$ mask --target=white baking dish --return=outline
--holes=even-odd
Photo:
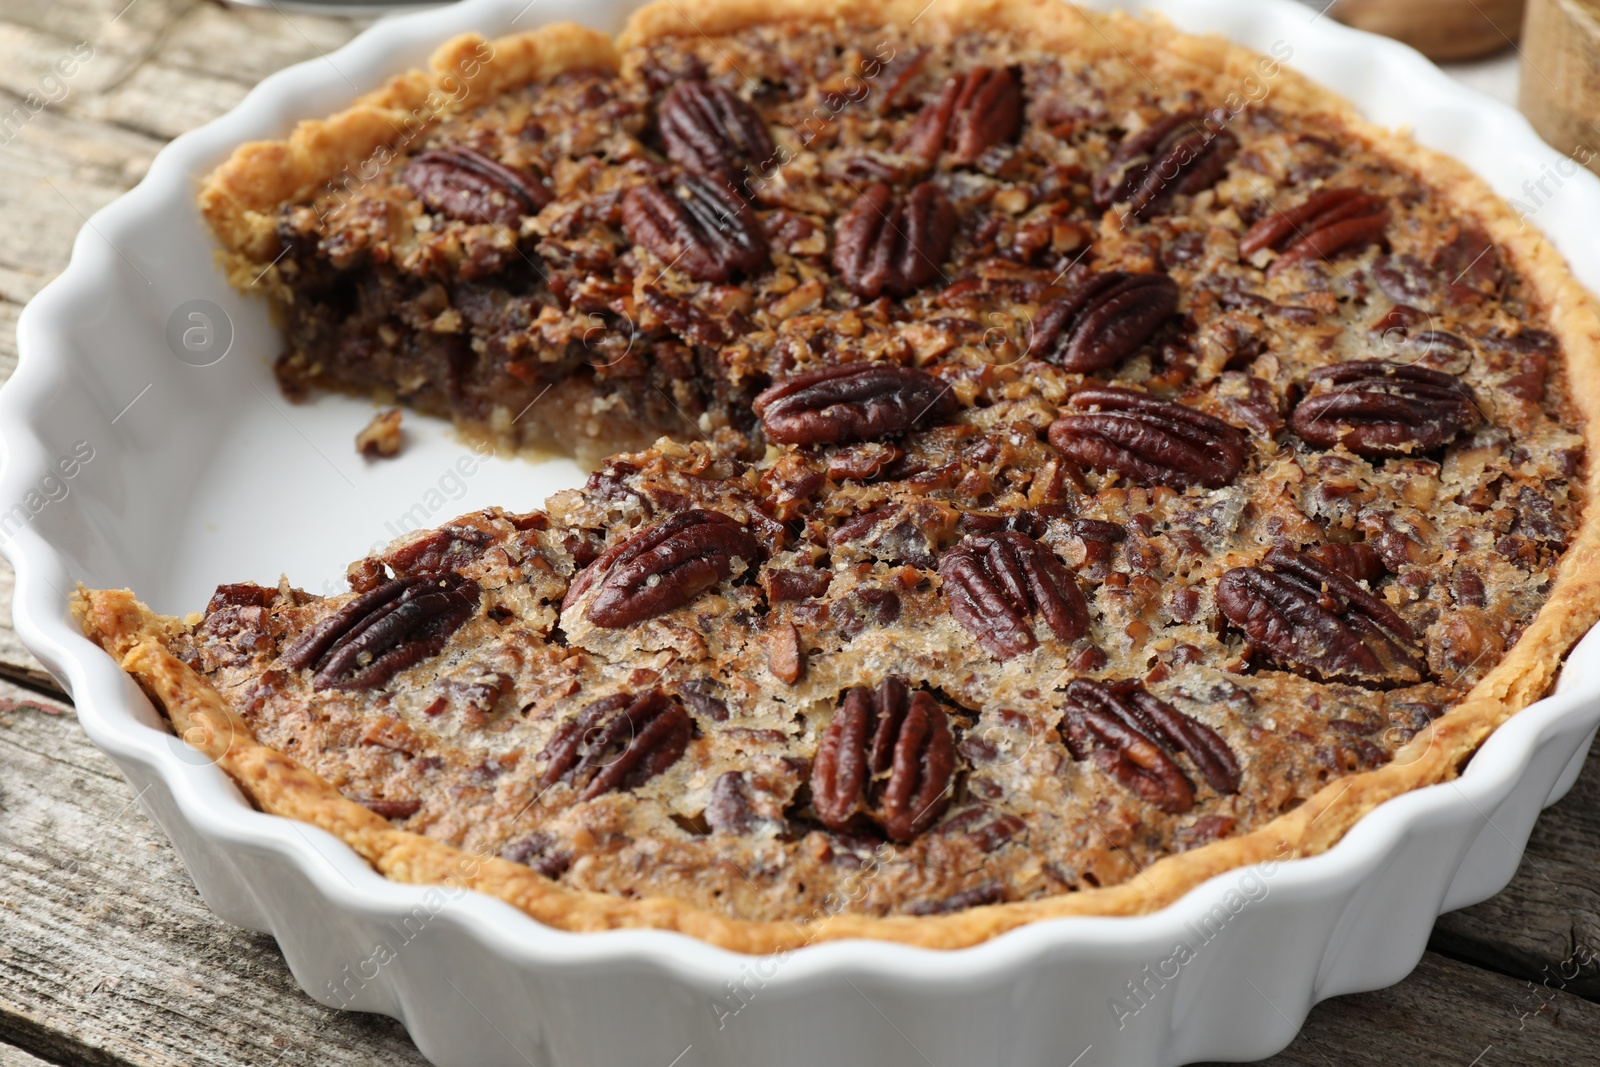
[[[22,366],[0,396],[1,501],[23,503],[0,522],[17,575],[16,626],[28,645],[73,692],[86,733],[121,766],[147,810],[169,833],[208,903],[227,921],[276,936],[299,982],[320,1002],[398,1016],[426,1055],[441,1065],[920,1065],[1166,1064],[1265,1057],[1285,1045],[1318,999],[1397,982],[1417,963],[1436,915],[1489,897],[1512,877],[1535,815],[1571,786],[1600,719],[1600,646],[1592,635],[1572,655],[1559,692],[1516,717],[1489,740],[1460,779],[1385,803],[1325,856],[1229,872],[1156,915],[1127,919],[1070,918],[1026,927],[974,948],[940,954],[886,943],[830,943],[775,958],[741,957],[671,933],[635,932],[577,935],[547,929],[490,897],[387,883],[335,839],[304,825],[254,812],[223,775],[169,733],[134,684],[75,631],[64,606],[72,585],[131,586],[164,612],[197,608],[221,580],[288,578],[314,590],[340,588],[344,563],[405,528],[492,503],[528,507],[579,477],[570,463],[531,465],[477,458],[439,425],[408,418],[414,438],[402,462],[366,467],[349,442],[367,406],[337,397],[290,409],[276,393],[268,365],[278,345],[263,308],[232,293],[212,265],[212,245],[191,202],[196,180],[241,141],[283,135],[295,119],[326,114],[391,73],[422,63],[436,42],[467,29],[493,34],[566,18],[614,29],[633,5],[625,0],[471,0],[452,7],[379,24],[343,50],[270,77],[231,114],[171,144],[138,188],[98,214],[79,236],[69,269],[28,307],[19,326]],[[1374,121],[1412,127],[1423,142],[1461,158],[1531,214],[1591,288],[1600,288],[1600,182],[1556,154],[1509,108],[1459,87],[1410,49],[1343,28],[1288,0],[1167,0],[1152,5],[1188,30],[1215,30],[1260,51],[1292,49],[1291,64],[1356,102]]]

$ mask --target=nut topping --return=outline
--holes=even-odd
[[[1396,305],[1370,327],[1376,340],[1389,350],[1401,355],[1399,362],[1454,374],[1464,373],[1472,363],[1475,350],[1473,344],[1458,334],[1436,329],[1414,329],[1428,322],[1430,316],[1408,305]]]
[[[868,441],[838,449],[828,460],[827,475],[839,483],[849,480],[868,482],[880,476],[904,455],[903,449],[893,443],[877,441]]]
[[[392,579],[350,601],[302,635],[283,654],[281,663],[293,669],[313,668],[313,689],[365,690],[381,687],[399,672],[441,652],[451,635],[475,613],[481,596],[477,584],[456,574],[444,573]]]
[[[955,408],[955,400],[942,380],[924,371],[891,364],[855,363],[831,367],[781,379],[757,396],[752,406],[770,440],[793,445],[838,444],[880,439],[901,434],[949,414]]]
[[[916,915],[983,906],[957,934],[977,940],[999,919],[1132,879],[1170,855],[1248,833],[1344,777],[1382,765],[1562,611],[1560,579],[1580,570],[1595,455],[1584,433],[1581,353],[1554,290],[1476,200],[1296,97],[1226,115],[1212,109],[1237,79],[1169,55],[1142,79],[1096,36],[1050,42],[1019,23],[980,34],[940,31],[937,9],[885,34],[855,16],[642,42],[621,65],[571,71],[443,114],[373,182],[342,173],[271,198],[246,249],[288,326],[275,373],[287,392],[388,393],[511,445],[555,439],[598,468],[535,512],[479,507],[470,456],[394,522],[417,529],[355,564],[330,600],[274,584],[223,588],[203,619],[163,629],[167,645],[287,753],[329,769],[341,794],[547,873],[631,922],[707,913],[793,943],[826,907],[917,939]],[[85,601],[84,623],[117,649],[137,620],[125,596]],[[1140,67],[1171,43],[1155,32],[1127,50]],[[452,221],[450,210],[506,215],[510,226]],[[228,213],[226,167],[206,205]],[[479,167],[465,144],[528,182]]]
[[[746,773],[741,771],[726,771],[712,785],[710,798],[704,813],[707,823],[713,830],[734,834],[748,834],[754,832],[764,821],[755,804],[755,791]]]
[[[804,676],[806,668],[806,650],[798,630],[792,623],[780,622],[772,626],[765,639],[768,666],[773,675],[788,685],[794,685]]]
[[[459,147],[426,151],[417,155],[405,167],[400,178],[431,212],[464,222],[514,226],[522,216],[535,214],[552,201],[553,195],[545,186],[521,173],[469,148]]]
[[[1280,253],[1268,270],[1274,272],[1293,263],[1312,258],[1331,259],[1343,251],[1364,248],[1382,240],[1389,215],[1382,198],[1353,188],[1343,188],[1319,191],[1294,208],[1276,213],[1258,222],[1239,240],[1240,257],[1247,257],[1268,248]]]
[[[1214,729],[1184,714],[1147,692],[1137,679],[1108,684],[1080,678],[1069,683],[1061,734],[1074,759],[1094,758],[1098,765],[1132,792],[1168,814],[1181,814],[1193,809],[1194,787],[1172,756],[1180,751],[1188,755],[1207,783],[1219,794],[1237,794],[1242,770],[1231,750]]]
[[[885,294],[904,298],[934,280],[948,255],[957,223],[954,207],[939,187],[926,181],[914,187],[902,201],[896,198],[890,186],[882,183],[872,184],[836,226],[833,265],[843,284],[863,299],[874,300]]]
[[[1014,69],[977,67],[946,80],[937,98],[922,108],[908,137],[906,147],[914,155],[931,166],[945,150],[956,165],[971,165],[989,148],[1015,140],[1022,126],[1024,100],[1020,78]]]
[[[1179,294],[1177,285],[1165,274],[1131,274],[1123,272],[1096,273],[1062,297],[1046,305],[1037,318],[1029,348],[1030,357],[1047,360],[1073,372],[1089,373],[1117,364],[1141,347],[1177,309]]]
[[[1224,573],[1216,589],[1216,602],[1223,615],[1276,665],[1319,681],[1338,681],[1373,687],[1416,684],[1425,677],[1424,661],[1409,626],[1381,599],[1364,589],[1352,578],[1287,547],[1271,549],[1260,566],[1236,568]]]
[[[1211,187],[1221,178],[1238,148],[1238,140],[1226,130],[1209,131],[1198,112],[1188,112],[1163,118],[1139,133],[1125,139],[1093,181],[1092,193],[1096,207],[1104,210],[1117,203],[1127,203],[1130,216],[1139,217],[1167,207],[1177,195],[1193,195]]]
[[[1246,440],[1239,430],[1210,415],[1180,403],[1162,401],[1139,391],[1110,387],[1082,389],[1071,398],[1071,408],[1084,412],[1058,418],[1049,429],[1049,441],[1068,457],[1091,469],[1117,472],[1138,485],[1163,485],[1180,489],[1195,485],[1216,488],[1229,483],[1245,464]]]
[[[821,822],[830,829],[843,832],[859,821],[876,822],[890,839],[907,843],[933,825],[949,803],[955,768],[955,751],[946,711],[927,691],[910,693],[899,679],[886,679],[875,692],[863,687],[851,688],[822,736],[813,767],[811,785],[814,807]]]
[[[690,80],[672,89],[660,103],[658,124],[667,156],[686,169],[727,182],[736,182],[741,174],[757,174],[772,164],[776,151],[769,132],[754,108],[744,99],[722,85]]]
[[[1037,647],[1037,642],[1029,617],[1040,615],[1061,640],[1071,642],[1088,633],[1089,609],[1077,584],[1048,548],[1019,532],[1004,532],[995,535],[971,535],[941,558],[938,568],[952,616],[995,658],[1005,660]]]
[[[1328,569],[1342,573],[1358,581],[1373,582],[1382,576],[1385,570],[1380,554],[1372,545],[1364,542],[1356,542],[1348,544],[1329,543],[1314,546],[1305,550],[1305,554]]]
[[[622,200],[623,225],[630,239],[670,266],[678,268],[697,281],[726,283],[739,276],[758,273],[768,265],[768,249],[754,213],[744,201],[700,174],[685,174],[679,178],[673,191],[657,180],[630,188]]]
[[[1435,250],[1429,262],[1439,281],[1445,284],[1448,301],[1452,306],[1468,303],[1494,294],[1500,287],[1504,274],[1502,254],[1486,233],[1474,227],[1461,226],[1453,240]]]
[[[1480,419],[1471,388],[1449,374],[1427,368],[1378,360],[1361,360],[1320,368],[1307,375],[1308,390],[1291,415],[1289,425],[1298,436],[1318,448],[1332,448],[1342,443],[1349,450],[1369,459],[1414,455],[1442,447]]]
[[[633,790],[670,767],[682,756],[693,733],[693,722],[680,703],[656,689],[635,697],[622,692],[593,702],[559,728],[538,758],[547,763],[541,784],[544,789],[564,780],[580,789],[579,799],[590,800],[611,791]]]
[[[761,558],[760,546],[744,526],[726,514],[694,508],[648,527],[598,556],[570,585],[562,604],[564,611],[582,598],[591,587],[599,588],[586,613],[587,620],[600,627],[620,629],[686,605],[731,574],[735,558],[751,566]]]

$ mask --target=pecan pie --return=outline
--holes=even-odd
[[[349,594],[323,598],[282,586],[226,585],[188,622],[150,614],[125,591],[81,594],[83,624],[263,809],[325,826],[392,879],[475,886],[561,928],[667,927],[747,952],[850,936],[959,947],[1052,915],[1148,912],[1219,871],[1272,856],[1316,854],[1383,799],[1455,775],[1490,730],[1541,694],[1597,611],[1586,430],[1596,396],[1597,316],[1554,251],[1461,166],[1381,130],[1271,58],[1122,16],[1088,16],[1054,0],[845,3],[840,0],[679,0],[640,11],[618,43],[575,26],[447,45],[434,63],[281,143],[247,145],[208,179],[200,199],[233,277],[270,298],[286,329],[283,387],[377,393],[512,446],[555,444],[593,459],[591,478],[533,511],[474,512],[351,565]]]

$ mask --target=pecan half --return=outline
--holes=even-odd
[[[486,548],[495,541],[493,536],[474,527],[450,523],[387,553],[382,559],[398,576],[454,571],[458,572],[478,560]]]
[[[795,685],[805,674],[807,663],[807,653],[797,628],[791,622],[777,622],[769,630],[765,639],[766,652],[769,669],[773,675],[788,685]]]
[[[1000,903],[1005,900],[1005,885],[998,881],[990,881],[981,885],[961,891],[941,899],[915,901],[907,904],[905,910],[908,915],[924,916],[948,914],[976,907]]]
[[[1504,266],[1502,253],[1485,232],[1468,226],[1458,230],[1453,240],[1436,249],[1430,262],[1440,281],[1445,283],[1448,300],[1454,306],[1496,293],[1504,277]]]
[[[1422,367],[1379,360],[1359,360],[1319,368],[1306,377],[1307,391],[1292,413],[1288,424],[1297,435],[1318,448],[1332,448],[1340,444],[1365,458],[1380,458],[1413,455],[1442,447],[1480,419],[1474,397],[1468,385],[1446,373]]]
[[[588,801],[608,792],[635,789],[667,769],[682,756],[693,733],[693,722],[680,703],[657,689],[638,695],[619,693],[594,702],[559,727],[539,757],[547,765],[540,785],[544,788],[565,780],[580,789],[579,799]]]
[[[1436,329],[1416,329],[1430,321],[1430,316],[1410,306],[1397,304],[1369,327],[1377,346],[1398,356],[1397,362],[1455,374],[1465,373],[1475,357],[1475,345],[1458,334]]]
[[[713,830],[739,835],[751,833],[765,821],[756,807],[753,787],[747,774],[741,771],[726,771],[712,785],[710,797],[704,813],[707,823]]]
[[[948,255],[957,222],[953,206],[940,188],[928,181],[915,186],[903,200],[896,198],[889,184],[872,184],[836,226],[833,264],[843,284],[857,295],[872,301],[885,294],[898,297],[908,296],[935,279]]]
[[[1103,210],[1117,203],[1126,203],[1130,214],[1139,217],[1168,206],[1176,195],[1193,195],[1211,187],[1225,172],[1238,147],[1237,139],[1225,129],[1209,130],[1198,111],[1164,117],[1136,135],[1125,138],[1093,181],[1091,190],[1095,205]]]
[[[1071,522],[1068,527],[1071,536],[1082,545],[1083,561],[1077,568],[1089,581],[1102,581],[1110,574],[1114,552],[1114,546],[1127,540],[1127,528],[1117,523],[1093,519],[1079,519]]]
[[[1312,258],[1330,259],[1347,250],[1364,248],[1381,241],[1388,218],[1388,212],[1381,197],[1353,188],[1319,190],[1295,208],[1276,212],[1256,223],[1239,240],[1239,254],[1246,258],[1268,247],[1280,253],[1268,269],[1274,272],[1293,263]]]
[[[948,78],[937,97],[919,112],[905,145],[912,154],[930,165],[945,151],[956,165],[971,165],[989,148],[1015,140],[1022,127],[1024,100],[1020,78],[1014,68],[992,68],[980,66]]]
[[[692,80],[675,86],[659,104],[658,124],[667,156],[686,169],[734,183],[741,173],[758,173],[771,165],[777,152],[767,128],[752,105],[725,86]]]
[[[623,225],[630,240],[648,249],[658,258],[698,281],[726,283],[739,276],[758,273],[768,265],[768,249],[754,211],[741,199],[700,174],[682,174],[671,191],[660,181],[647,182],[630,188],[622,200]]]
[[[548,878],[557,878],[570,868],[574,855],[569,849],[558,847],[560,839],[554,834],[543,831],[536,831],[531,834],[508,843],[500,851],[500,856],[505,859],[528,866]]]
[[[1168,275],[1152,273],[1134,274],[1115,271],[1094,274],[1064,295],[1044,306],[1035,322],[1028,352],[1030,357],[1047,360],[1073,372],[1088,373],[1114,365],[1132,354],[1145,343],[1177,309],[1180,290]]]
[[[1074,759],[1094,758],[1100,767],[1134,793],[1168,814],[1182,814],[1194,806],[1194,788],[1172,755],[1186,753],[1207,783],[1219,794],[1237,794],[1242,773],[1235,756],[1216,731],[1150,694],[1138,680],[1106,683],[1079,678],[1068,684],[1061,734]]]
[[[1083,414],[1070,414],[1056,420],[1049,429],[1049,441],[1067,456],[1090,469],[1116,472],[1141,485],[1163,485],[1180,489],[1195,485],[1216,488],[1229,483],[1244,466],[1247,444],[1242,432],[1217,418],[1180,403],[1162,401],[1142,392],[1112,387],[1082,389],[1071,398],[1071,406]]]
[[[402,799],[359,797],[351,797],[357,802],[384,818],[394,820],[407,820],[421,810],[424,805],[422,800],[416,798]]]
[[[903,457],[904,453],[900,446],[887,442],[871,441],[856,444],[836,451],[828,460],[827,473],[829,477],[838,482],[850,480],[869,482],[881,475]]]
[[[1346,682],[1372,687],[1414,684],[1425,677],[1425,663],[1408,625],[1381,599],[1364,589],[1352,578],[1289,548],[1271,549],[1260,566],[1235,568],[1226,572],[1217,584],[1216,601],[1221,613],[1276,665],[1316,680]]]
[[[598,556],[570,585],[562,603],[563,611],[574,604],[594,585],[599,588],[585,615],[591,623],[606,628],[621,628],[683,606],[731,575],[735,558],[753,566],[761,557],[760,545],[746,527],[726,514],[694,508],[653,524]]]
[[[207,616],[227,608],[248,607],[264,608],[269,605],[276,594],[276,590],[262,587],[253,583],[223,583],[217,586],[206,608]]]
[[[1337,571],[1359,581],[1372,582],[1381,577],[1385,570],[1380,554],[1373,545],[1363,542],[1356,542],[1347,544],[1332,543],[1317,545],[1305,550],[1305,554],[1331,570]]]
[[[536,214],[555,197],[543,184],[472,149],[457,147],[422,152],[409,161],[400,178],[431,212],[464,222],[514,226],[522,216]]]
[[[208,605],[204,619],[195,631],[196,644],[207,667],[243,665],[260,653],[270,653],[275,650],[271,630],[272,617],[268,608],[277,591],[248,583],[218,585]]]
[[[946,710],[926,691],[908,692],[903,681],[886,679],[875,692],[864,687],[852,687],[821,737],[810,783],[816,815],[827,828],[842,832],[861,820],[877,823],[891,840],[907,843],[934,824],[949,803],[956,764],[954,745]]]
[[[1074,641],[1089,631],[1088,605],[1075,581],[1049,549],[1020,532],[1001,533],[969,536],[941,558],[938,569],[952,616],[994,657],[1004,661],[1038,646],[1029,617],[1040,615],[1062,641]]]
[[[451,635],[475,613],[481,596],[477,583],[455,574],[443,573],[391,579],[352,600],[299,637],[282,655],[281,662],[292,669],[314,669],[313,690],[360,690],[380,687],[401,671],[441,652]]]
[[[770,440],[793,445],[838,444],[880,439],[901,434],[949,414],[957,403],[942,380],[924,371],[891,364],[852,363],[804,373],[779,380],[756,397],[752,406]]]

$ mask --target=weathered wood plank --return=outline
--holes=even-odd
[[[39,191],[25,198],[0,197],[0,210],[11,216],[14,208],[23,208],[26,212],[7,223],[11,233],[0,253],[0,264],[24,275],[31,273],[40,287],[63,268],[71,245],[71,238],[62,244],[62,234],[74,235],[95,212],[115,198],[123,190],[113,187],[23,173],[6,157],[0,154],[0,185],[10,182],[25,182]]]
[[[43,286],[47,280],[43,273],[35,270],[18,270],[0,265],[0,305],[10,305],[9,319],[0,317],[0,357],[15,353],[14,321],[22,308]],[[0,383],[8,378],[13,368],[12,364],[0,363]],[[0,316],[7,314],[4,310],[0,310]]]
[[[13,1046],[0,1044],[0,1067],[52,1067],[46,1061],[40,1060]]]
[[[372,20],[339,19],[289,12],[276,8],[225,8],[212,4],[199,4],[178,17],[153,55],[155,62],[253,86],[269,74],[303,60],[328,55],[350,39]]]
[[[168,140],[206,123],[230,110],[244,98],[249,89],[239,82],[146,62],[116,89],[88,104],[87,112],[94,117],[133,131]]]
[[[0,295],[0,383],[9,378],[16,368],[17,361],[16,323],[21,311],[21,305],[13,300],[7,295]],[[9,620],[9,604],[5,604],[5,615]],[[0,287],[5,284],[6,279],[0,275]]]
[[[1600,1055],[1600,1006],[1559,991],[1542,1000],[1528,997],[1525,984],[1430,952],[1407,981],[1387,990],[1338,998],[1316,1007],[1296,1040],[1281,1054],[1263,1062],[1263,1067],[1389,1067],[1399,1064],[1431,1064],[1471,1067],[1478,1065],[1572,1065],[1596,1062]]]
[[[1600,1001],[1600,879],[1595,872],[1600,865],[1600,753],[1592,754],[1569,796],[1541,816],[1530,839],[1519,874],[1507,889],[1487,902],[1440,918],[1430,943],[1437,951],[1530,981],[1539,989],[1561,990]]]
[[[121,191],[130,187],[143,177],[154,154],[165,144],[165,139],[156,139],[112,127],[77,114],[77,108],[88,107],[89,101],[66,101],[70,106],[50,106],[38,112],[19,132],[18,136],[0,147],[0,157],[23,181],[0,187],[9,204],[40,200],[52,192],[38,179],[47,178],[58,182],[65,179]],[[65,261],[65,248],[59,254]]]
[[[17,25],[8,21],[0,23],[0,90],[15,97],[26,106],[30,96],[56,104],[64,104],[75,96],[93,96],[126,75],[139,61],[138,55],[117,51],[82,40]]]
[[[67,705],[0,684],[0,913],[0,1039],[54,1061],[140,1065],[403,1065],[423,1062],[397,1023],[377,1017],[325,1010],[298,991],[271,940],[221,924],[205,907],[158,828],[145,818],[119,772],[85,739]]]
[[[182,14],[205,0],[46,0],[5,0],[3,22],[73,42],[84,41],[91,43],[98,52],[107,51],[136,56],[146,55],[169,26]]]
[[[14,573],[8,561],[0,557],[0,678],[18,682],[29,688],[64,697],[65,693],[43,667],[22,644],[12,627],[11,608],[14,583]]]
[[[0,215],[7,220],[0,241],[0,264],[8,298],[27,299],[66,265],[74,237],[91,215],[141,179],[163,141],[74,116],[60,109],[47,108],[32,117],[0,151]]]

